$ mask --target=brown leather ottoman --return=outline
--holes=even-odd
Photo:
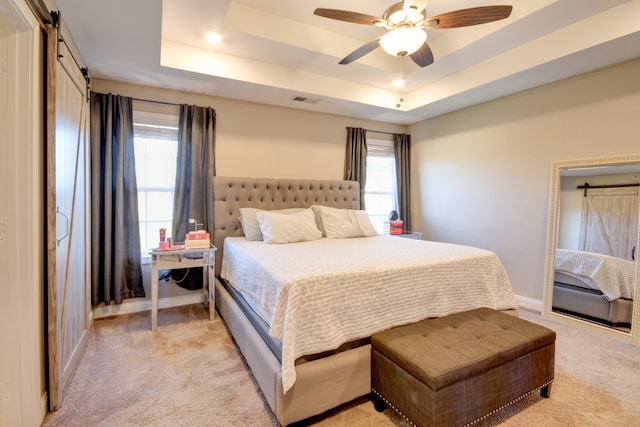
[[[540,389],[542,396],[549,397],[551,383],[554,379],[555,331],[505,313],[486,308],[468,311],[395,328],[373,335],[372,340],[372,386],[376,409],[382,411],[388,404],[414,424],[420,426],[461,426],[475,422]]]

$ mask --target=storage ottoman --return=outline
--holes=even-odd
[[[388,404],[411,422],[419,426],[460,426],[472,424],[539,389],[543,397],[549,397],[551,383],[554,378],[555,332],[547,328],[505,313],[486,308],[481,308],[438,318],[428,319],[412,324],[395,328],[372,335],[372,386],[376,409],[382,411]]]

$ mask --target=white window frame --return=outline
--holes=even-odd
[[[175,113],[163,113],[144,111],[136,108],[134,103],[133,115],[134,131],[134,145],[137,138],[143,138],[175,141],[177,154],[178,123],[179,115],[177,108]],[[148,251],[153,247],[147,247],[148,237],[147,242],[143,242],[143,236],[151,235],[151,231],[149,231],[148,224],[155,221],[147,221],[143,220],[142,212],[139,212],[141,218],[140,222],[141,256],[143,264],[150,263],[150,255]],[[142,185],[140,184],[142,180],[138,178],[137,188],[138,194],[142,193],[161,192],[165,193],[170,191],[173,200],[174,186],[166,186]],[[172,220],[172,214],[173,205],[172,202],[168,218],[169,222]],[[167,236],[171,236],[171,226],[167,227]],[[140,158],[136,158],[136,163],[140,161]]]
[[[370,218],[373,225],[379,233],[383,234],[383,224],[385,220],[388,220],[388,216],[391,210],[397,210],[397,187],[395,167],[395,154],[393,141],[374,139],[367,139],[367,178],[365,188],[365,202],[367,199],[367,195],[386,196],[390,196],[391,200],[391,204],[388,211],[384,212],[380,212],[380,206],[369,206],[369,203],[365,203],[365,208]],[[372,167],[370,159],[374,157],[379,157],[388,159],[391,163],[389,172],[390,174],[390,190],[386,191],[372,188],[369,178],[372,171],[369,167]]]

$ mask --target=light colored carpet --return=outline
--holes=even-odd
[[[88,348],[57,412],[46,415],[43,425],[48,427],[67,426],[278,426],[277,422],[265,402],[235,345],[219,316],[211,322],[201,304],[161,310],[158,317],[159,329],[151,333],[149,313],[139,313],[95,321],[91,330]],[[542,318],[534,311],[520,310],[521,317],[548,327],[557,331],[556,356],[556,376],[550,400],[533,394],[482,422],[479,426],[627,426],[640,425],[640,348],[589,332]],[[318,426],[403,426],[409,425],[389,409],[381,413],[376,412],[371,401],[364,397],[300,424]]]

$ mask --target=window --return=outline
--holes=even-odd
[[[143,112],[134,110],[133,116],[134,124],[134,142],[138,196],[138,202],[141,252],[143,257],[147,257],[150,250],[157,247],[159,243],[159,228],[166,228],[166,237],[172,236],[173,199],[176,174],[178,127],[178,115]]]
[[[380,140],[367,140],[367,164],[365,194],[365,207],[373,225],[379,233],[383,233],[383,225],[384,221],[388,220],[389,214],[392,210],[397,210],[396,203],[396,184],[395,161],[393,142]]]

